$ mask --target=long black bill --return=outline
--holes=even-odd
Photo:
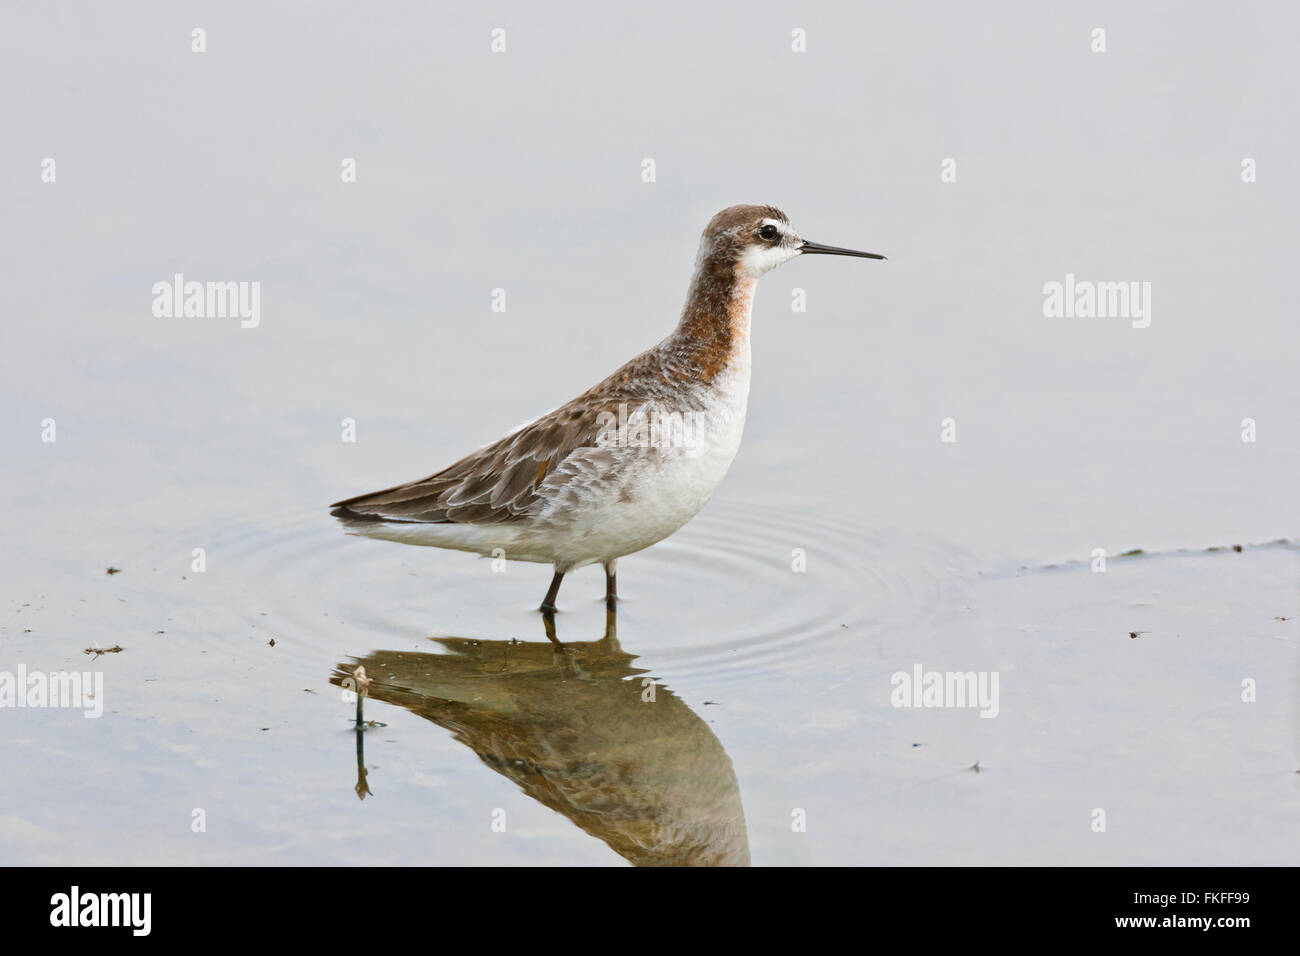
[[[865,252],[857,251],[845,248],[825,245],[808,241],[804,241],[800,249],[801,254],[820,254],[848,256],[884,260],[886,256]]]

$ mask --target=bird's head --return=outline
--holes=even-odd
[[[794,229],[785,213],[773,206],[735,205],[721,211],[711,219],[702,236],[699,254],[699,261],[726,261],[747,278],[756,279],[777,266],[800,255],[819,254],[884,259],[882,255],[820,244],[806,240]]]

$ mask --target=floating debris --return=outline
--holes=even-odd
[[[1149,631],[1130,631],[1129,634],[1130,639],[1137,639],[1139,636],[1150,633]]]
[[[1160,551],[1148,551],[1142,548],[1133,548],[1113,555],[1107,554],[1106,559],[1115,560],[1123,558],[1156,557],[1179,555],[1224,553],[1230,551],[1241,554],[1248,549],[1253,549],[1277,547],[1292,549],[1300,548],[1300,539],[1295,539],[1282,537],[1263,542],[1248,542],[1244,544],[1220,545],[1201,548],[1190,548],[1186,547]],[[1076,559],[1032,566],[1023,564],[1012,572],[1016,577],[1033,572],[1071,568],[1086,567],[1091,563],[1087,560]],[[1009,572],[994,571],[993,574],[1001,575]],[[980,570],[979,574],[984,575],[986,572]]]

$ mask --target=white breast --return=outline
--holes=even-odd
[[[544,549],[558,565],[574,567],[608,561],[643,549],[674,533],[699,512],[720,484],[739,449],[745,421],[750,380],[750,356],[747,340],[713,382],[661,402],[654,402],[629,410],[628,424],[619,443],[582,451],[568,458],[540,490],[550,493],[535,525],[515,542],[514,551]]]

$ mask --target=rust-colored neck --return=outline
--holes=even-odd
[[[690,287],[681,319],[668,344],[680,359],[690,366],[691,373],[700,380],[710,382],[748,342],[751,307],[756,279],[744,274],[735,258],[728,255],[714,254],[700,260]]]

